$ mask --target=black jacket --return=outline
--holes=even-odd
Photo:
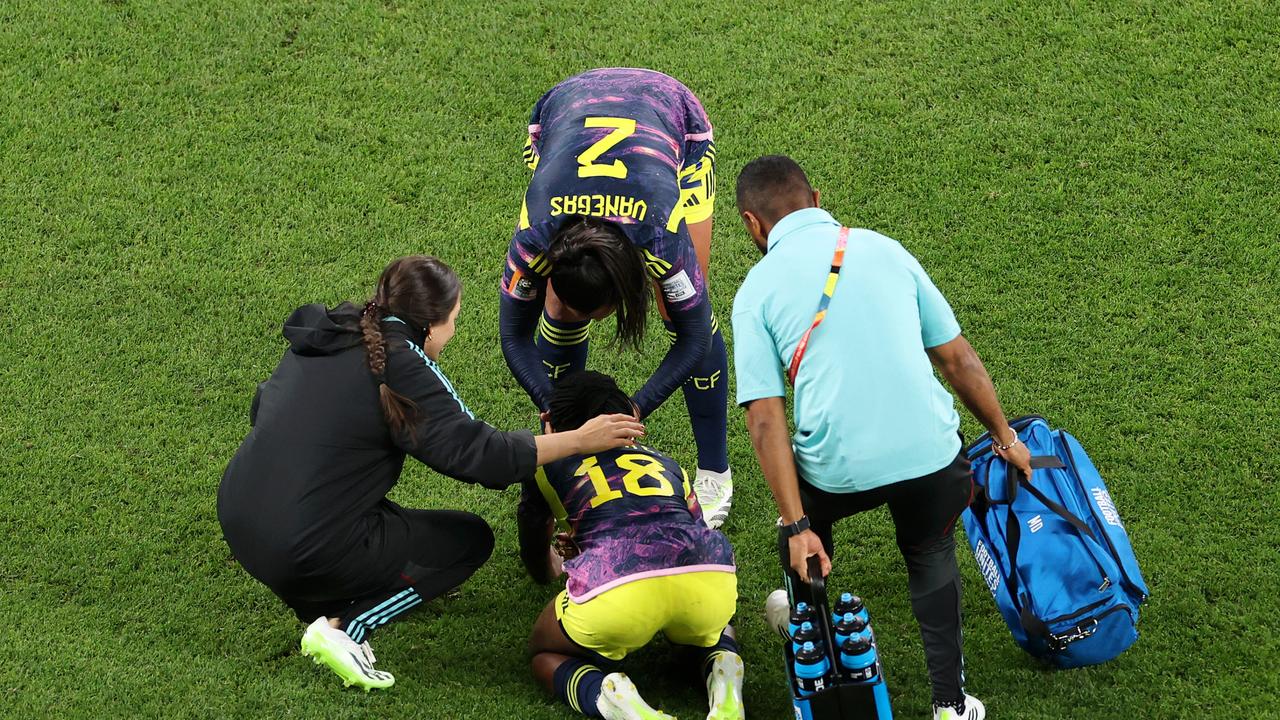
[[[383,416],[376,383],[368,367],[359,326],[359,309],[348,303],[331,310],[315,303],[298,308],[285,322],[284,335],[291,345],[272,376],[259,386],[250,411],[251,430],[224,473],[218,496],[218,514],[227,543],[246,570],[284,596],[327,598],[344,589],[351,593],[394,577],[403,567],[408,528],[401,509],[384,497],[398,480],[407,453],[444,475],[500,489],[533,475],[537,449],[529,431],[502,432],[473,417],[436,364],[421,351],[422,331],[390,319],[380,325],[387,345],[386,380],[389,387],[418,405],[414,437],[394,437]]]

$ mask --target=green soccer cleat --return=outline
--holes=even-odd
[[[328,618],[320,617],[307,628],[301,642],[302,654],[313,658],[315,664],[324,664],[342,679],[345,687],[355,685],[367,691],[373,688],[388,688],[396,682],[391,674],[373,668],[374,657],[368,644],[356,645],[345,632],[330,625]]]
[[[742,693],[744,666],[740,656],[731,652],[722,652],[715,659],[707,679],[707,689],[710,708],[707,720],[742,720],[744,716]]]
[[[976,698],[966,693],[961,702],[956,705],[934,705],[933,720],[985,720],[985,706]]]
[[[695,476],[694,491],[703,512],[704,521],[709,528],[714,529],[720,528],[727,519],[732,504],[733,484],[730,468],[720,472],[698,469]]]
[[[597,701],[597,708],[605,720],[677,720],[676,718],[651,707],[641,698],[633,682],[623,673],[611,673],[606,675],[601,685],[600,695]]]

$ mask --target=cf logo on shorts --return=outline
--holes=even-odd
[[[721,371],[717,370],[709,377],[702,378],[694,376],[691,377],[696,390],[707,390],[714,389],[721,376]]]
[[[547,362],[544,359],[543,363],[546,368],[547,376],[551,379],[558,379],[562,373],[570,367],[569,363],[557,365]]]

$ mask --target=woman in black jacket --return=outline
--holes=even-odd
[[[225,471],[218,494],[218,516],[228,545],[244,569],[271,589],[309,626],[302,639],[302,652],[331,667],[349,686],[388,687],[395,678],[372,667],[374,658],[367,641],[370,631],[462,583],[488,559],[495,540],[484,519],[463,511],[406,509],[385,498],[399,478],[406,454],[455,479],[500,489],[531,476],[536,466],[575,454],[602,451],[630,444],[644,429],[631,415],[600,416],[575,432],[536,436],[527,431],[502,432],[473,417],[435,361],[453,335],[462,292],[454,270],[434,257],[414,256],[394,260],[381,275],[374,297],[361,309],[347,302],[331,310],[318,303],[297,308],[285,322],[284,335],[291,345],[272,376],[260,385],[249,412],[252,428]]]

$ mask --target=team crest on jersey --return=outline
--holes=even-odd
[[[532,281],[526,277],[520,277],[514,284],[512,293],[515,297],[526,300],[533,299],[537,293],[536,287]]]

